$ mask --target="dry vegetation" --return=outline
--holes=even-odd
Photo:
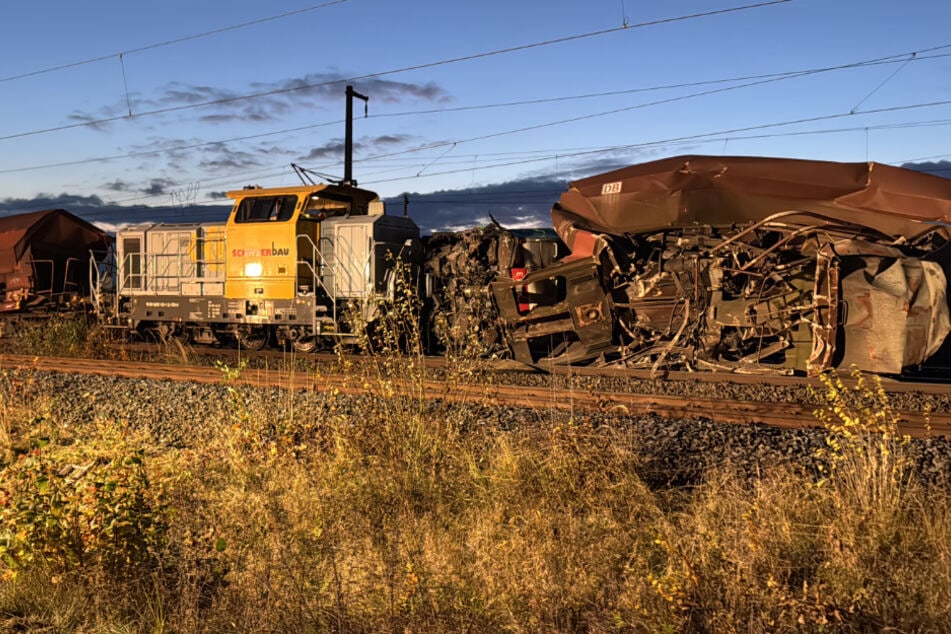
[[[290,405],[265,407],[242,390],[231,390],[231,417],[210,423],[214,432],[185,447],[158,446],[124,420],[91,420],[85,428],[63,427],[24,375],[6,375],[0,383],[0,420],[5,464],[0,476],[0,631],[97,632],[706,632],[810,632],[947,631],[951,622],[951,507],[946,490],[915,481],[909,447],[895,432],[890,410],[874,381],[853,392],[830,378],[825,393],[829,439],[824,472],[816,474],[781,466],[753,481],[722,468],[689,490],[650,490],[637,475],[635,429],[593,427],[583,421],[560,426],[505,429],[479,422],[466,407],[447,404],[421,391],[409,398],[394,396],[390,377],[420,378],[425,370],[417,357],[389,353],[404,332],[379,343],[375,362],[353,372],[373,393],[363,400],[315,392],[316,414],[303,416]],[[477,388],[485,379],[467,359],[457,359],[455,380]],[[241,371],[223,367],[224,382]]]

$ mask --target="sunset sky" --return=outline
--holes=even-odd
[[[945,0],[779,0],[771,2],[591,0],[581,1],[290,0],[135,3],[104,0],[89,3],[42,0],[4,5],[4,36],[0,41],[0,193],[6,211],[29,210],[58,198],[84,197],[111,205],[158,205],[221,202],[222,192],[252,183],[265,186],[297,184],[291,162],[337,179],[343,175],[344,89],[348,83],[370,98],[367,111],[356,103],[354,175],[361,185],[386,196],[476,189],[504,184],[564,181],[624,165],[680,154],[762,155],[899,164],[951,160],[951,5]]]

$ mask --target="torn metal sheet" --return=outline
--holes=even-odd
[[[579,233],[623,235],[702,225],[744,225],[783,211],[817,212],[838,221],[856,224],[892,236],[912,237],[933,227],[934,222],[951,223],[951,180],[879,163],[845,163],[777,158],[739,157],[680,156],[627,167],[572,183],[553,210],[553,226],[575,256],[583,257],[590,254],[584,243],[593,243],[592,237],[580,237]],[[947,228],[940,229],[949,238]]]
[[[722,370],[738,372],[816,373],[853,364],[867,371],[898,374],[950,349],[946,342],[951,328],[947,288],[951,264],[951,180],[873,163],[838,163],[785,159],[689,156],[633,166],[573,183],[552,210],[555,229],[573,252],[559,264],[538,272],[530,280],[552,279],[562,294],[530,311],[521,310],[512,299],[517,284],[500,279],[492,285],[506,336],[518,360],[539,362],[539,341],[548,336],[564,342],[547,359],[574,362],[604,362],[652,369]]]
[[[872,248],[839,243],[834,248],[841,258],[841,294],[844,340],[839,367],[848,367],[854,364],[872,372],[898,374],[906,367],[921,364],[938,350],[951,330],[947,297],[947,278],[939,264],[905,256],[896,250],[880,247]]]
[[[609,296],[604,292],[597,263],[593,259],[564,261],[517,280],[502,278],[492,283],[491,288],[508,343],[516,360],[530,365],[543,366],[555,363],[577,363],[616,349],[613,341],[614,327],[613,307]],[[546,288],[545,294],[531,298],[538,304],[527,310],[520,306],[519,298],[526,288]]]

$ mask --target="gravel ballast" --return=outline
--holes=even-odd
[[[238,386],[217,385],[33,371],[7,373],[4,378],[7,399],[11,397],[10,382],[29,382],[31,398],[58,426],[80,429],[97,418],[108,421],[127,421],[130,426],[147,432],[157,446],[184,447],[203,440],[235,412],[235,397],[249,410],[264,412],[293,412],[293,416],[306,417],[318,424],[326,410],[326,397],[320,394]],[[576,413],[560,409],[532,410],[523,408],[459,405],[466,425],[486,425],[505,430],[533,426],[584,425],[596,428],[606,424],[622,430],[642,462],[642,476],[653,486],[692,484],[700,481],[709,467],[726,466],[753,477],[779,464],[788,464],[799,470],[815,472],[817,451],[826,446],[827,431],[820,429],[792,430],[756,425],[724,425],[704,419],[664,418],[656,415],[628,416],[620,412]],[[919,474],[924,480],[945,484],[951,475],[951,441],[941,438],[910,441]],[[337,412],[346,410],[348,399],[337,396]],[[725,385],[712,384],[722,397]],[[359,399],[349,399],[355,412]],[[747,390],[768,386],[742,386]]]

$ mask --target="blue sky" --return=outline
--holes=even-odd
[[[268,186],[297,184],[290,162],[340,178],[345,83],[370,96],[367,119],[358,103],[354,177],[383,196],[490,187],[497,184],[572,179],[623,165],[679,154],[758,155],[892,163],[951,160],[951,4],[944,0],[790,0],[711,15],[699,14],[756,4],[739,0],[640,2],[633,0],[468,1],[326,0],[131,3],[106,0],[88,3],[42,1],[4,5],[4,35],[0,43],[0,200],[23,210],[55,197],[95,197],[108,205],[162,205],[219,201],[222,192],[252,183]],[[849,67],[788,77],[782,73]]]

